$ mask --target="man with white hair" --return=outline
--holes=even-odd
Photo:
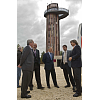
[[[20,46],[18,47],[17,56],[17,66],[20,64],[20,60],[22,53],[22,47]],[[17,67],[17,84],[17,88],[21,87],[19,84],[19,82],[21,74],[21,68]]]
[[[34,44],[34,41],[32,39],[28,39],[30,40],[27,40],[27,45],[23,50],[22,57],[21,55],[20,65],[18,67],[22,68],[23,75],[22,78],[21,93],[21,98],[31,98],[31,95],[26,95],[31,92],[29,91],[27,91],[29,83],[30,83],[32,75],[32,73],[34,69],[34,62],[33,49],[32,48]]]

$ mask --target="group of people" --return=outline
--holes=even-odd
[[[32,98],[30,97],[32,96],[27,94],[31,92],[26,90],[28,89],[28,85],[29,86],[31,91],[32,89],[33,91],[33,82],[32,84],[33,77],[33,73],[35,70],[35,76],[37,84],[37,89],[44,89],[44,87],[42,87],[40,73],[40,59],[39,50],[37,49],[37,45],[32,39],[28,39],[30,40],[27,40],[27,46],[23,49],[23,53],[21,47],[18,47],[17,58],[17,88],[21,87],[21,98]],[[64,52],[62,53],[62,57],[61,66],[60,64],[61,69],[63,69],[64,76],[67,83],[68,84],[64,87],[66,88],[71,86],[72,83],[73,88],[73,92],[77,92],[73,95],[73,97],[77,97],[81,95],[82,91],[81,82],[81,69],[82,65],[81,58],[81,49],[76,40],[71,40],[70,42],[73,47],[73,50],[67,50],[67,45],[63,45],[63,48]],[[53,51],[52,47],[48,47],[48,52],[43,55],[43,59],[42,60],[45,65],[44,67],[45,71],[46,77],[47,88],[49,89],[51,88],[50,85],[49,80],[50,74],[51,72],[52,79],[55,87],[58,88],[60,88],[59,87],[57,83],[56,74],[54,66],[54,54],[51,52]],[[19,85],[19,81],[21,74],[21,68],[23,73],[22,79],[22,83],[20,87]],[[73,70],[73,76],[72,73],[71,66]],[[70,77],[70,82],[69,80]],[[70,83],[71,81],[71,85]]]

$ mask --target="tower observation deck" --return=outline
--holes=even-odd
[[[47,6],[47,10],[45,10],[44,15],[44,16],[46,19],[46,52],[48,52],[48,47],[52,47],[53,49],[54,56],[59,56],[60,54],[60,37],[59,24],[59,20],[64,18],[68,16],[69,14],[69,10],[68,10],[64,8],[59,8],[57,3],[52,3]]]

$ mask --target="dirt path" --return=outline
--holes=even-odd
[[[57,79],[58,84],[60,88],[58,88],[54,87],[51,76],[50,77],[50,83],[51,89],[48,89],[46,85],[45,71],[43,66],[41,66],[41,71],[40,69],[41,73],[41,79],[42,83],[41,81],[43,87],[45,87],[45,89],[43,90],[37,89],[37,85],[36,83],[35,76],[33,76],[33,84],[34,86],[33,91],[30,91],[30,95],[33,96],[27,100],[82,100],[82,96],[77,97],[73,97],[74,91],[73,93],[72,87],[64,88],[65,84],[66,86],[66,81],[65,81],[62,69],[58,68],[60,67],[55,67]],[[25,98],[21,98],[21,89],[19,88],[17,88],[17,100],[26,100]],[[22,76],[19,83],[21,85]]]

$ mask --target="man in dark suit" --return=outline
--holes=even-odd
[[[71,51],[67,50],[67,45],[63,45],[63,48],[64,52],[62,54],[62,58],[61,67],[63,70],[64,76],[67,83],[67,86],[66,84],[65,88],[70,87],[70,86],[69,77],[71,82],[71,83],[73,87],[73,90],[75,90],[75,83],[72,75],[71,68],[71,62],[69,60],[69,56],[70,58]],[[69,75],[69,76],[68,77],[68,75]]]
[[[17,56],[17,66],[20,64],[20,60],[22,53],[22,47],[20,46],[18,47]],[[21,68],[17,67],[17,84],[17,88],[22,87],[19,85],[19,81],[21,76]]]
[[[23,75],[22,78],[21,95],[21,98],[31,98],[31,95],[27,95],[27,93],[31,92],[29,91],[27,91],[30,81],[31,81],[32,73],[34,69],[34,62],[33,49],[32,49],[34,42],[34,41],[30,39],[28,40],[27,41],[27,45],[23,50],[23,52],[21,58],[19,67],[22,68]]]
[[[35,76],[37,84],[37,89],[44,89],[44,87],[42,87],[40,75],[40,59],[39,50],[35,48],[37,48],[37,44],[35,42],[33,48],[34,62],[34,66]],[[33,78],[33,73],[32,76],[29,86],[31,91],[32,89],[33,91],[33,86],[32,82]]]
[[[50,76],[50,72],[51,74],[53,81],[55,87],[59,88],[58,84],[57,86],[56,75],[54,65],[53,58],[54,60],[54,54],[52,52],[52,47],[49,47],[48,50],[48,52],[43,55],[43,59],[42,60],[45,65],[44,70],[45,68],[46,78],[47,86],[50,90],[49,78]]]
[[[69,61],[71,61],[71,65],[73,69],[74,79],[75,77],[76,88],[77,88],[76,92],[73,96],[73,97],[77,97],[81,95],[82,90],[81,85],[81,69],[82,65],[81,58],[81,49],[76,40],[71,40],[70,42],[73,47],[72,53],[70,58],[69,56]]]

